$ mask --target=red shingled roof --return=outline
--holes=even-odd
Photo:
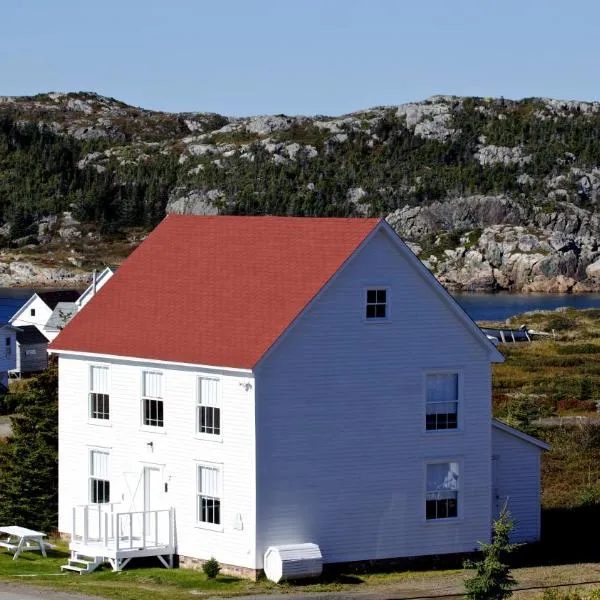
[[[50,349],[153,359],[185,363],[246,368],[252,368],[297,316],[376,226],[380,219],[335,219],[323,218],[196,216],[169,215],[131,255],[91,302],[75,316],[51,345]]]

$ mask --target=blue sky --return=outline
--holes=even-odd
[[[20,95],[51,91],[91,90],[146,108],[175,111],[213,111],[233,115],[266,114],[338,114],[372,106],[419,100],[434,94],[522,97],[535,96],[591,100],[600,96],[597,32],[600,4],[597,0],[411,0],[98,0],[3,0],[0,9],[0,95]]]

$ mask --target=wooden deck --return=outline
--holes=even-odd
[[[117,504],[93,504],[73,507],[72,537],[70,545],[71,559],[63,569],[81,572],[91,572],[100,564],[108,562],[115,571],[119,571],[133,558],[156,556],[166,568],[172,568],[175,550],[174,531],[174,508],[161,510],[120,512]]]

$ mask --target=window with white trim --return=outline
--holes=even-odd
[[[457,429],[458,423],[459,383],[459,377],[458,373],[432,373],[426,375],[426,430],[440,430]]]
[[[89,493],[90,503],[106,503],[110,502],[110,488],[109,465],[109,452],[98,450],[90,450],[89,457]]]
[[[5,357],[7,358],[11,356],[12,352],[12,347],[11,338],[12,337],[8,336],[5,339]]]
[[[221,468],[217,466],[197,465],[197,522],[201,524],[221,525]]]
[[[107,421],[110,417],[109,394],[109,368],[105,366],[90,366],[90,385],[89,400],[90,418]]]
[[[196,419],[197,425],[197,433],[216,436],[220,436],[221,432],[220,393],[220,381],[216,379],[204,378],[198,378]]]
[[[459,466],[457,462],[427,463],[426,520],[456,518],[458,515],[459,471]]]
[[[164,410],[162,392],[162,373],[149,371],[143,371],[142,378],[142,421],[143,425],[153,427],[164,427]]]
[[[35,308],[31,308],[30,311],[30,316],[32,316],[32,317],[36,315],[36,310]]]
[[[365,316],[367,320],[388,319],[388,308],[387,304],[388,300],[388,290],[385,288],[373,288],[366,290],[366,297]]]

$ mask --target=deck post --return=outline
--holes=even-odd
[[[155,511],[154,516],[155,523],[154,530],[154,540],[155,546],[158,546],[159,533],[158,530],[158,522],[159,524],[158,515],[159,515],[158,511]]]
[[[121,525],[120,520],[120,516],[121,516],[119,513],[116,514],[116,535],[114,536],[115,540],[115,547],[117,554],[119,550],[119,546],[120,536],[119,534]],[[115,517],[115,516],[113,516],[113,522]]]
[[[77,507],[73,506],[72,511],[72,541],[75,541],[76,535],[76,508]]]
[[[174,508],[170,506],[169,511],[169,544],[171,548],[174,548]]]
[[[86,505],[83,510],[84,523],[83,524],[83,543],[86,544],[88,543],[88,506]]]
[[[104,513],[104,546],[107,547],[108,545],[108,513]]]
[[[144,512],[142,515],[142,544],[145,549],[146,545],[146,533],[147,535],[146,526],[146,515]]]
[[[130,550],[133,546],[133,515],[130,511],[129,516],[129,540]]]
[[[111,529],[110,536],[111,538],[115,538],[115,520],[114,505],[115,504],[111,503]],[[118,527],[117,530],[118,532]]]

